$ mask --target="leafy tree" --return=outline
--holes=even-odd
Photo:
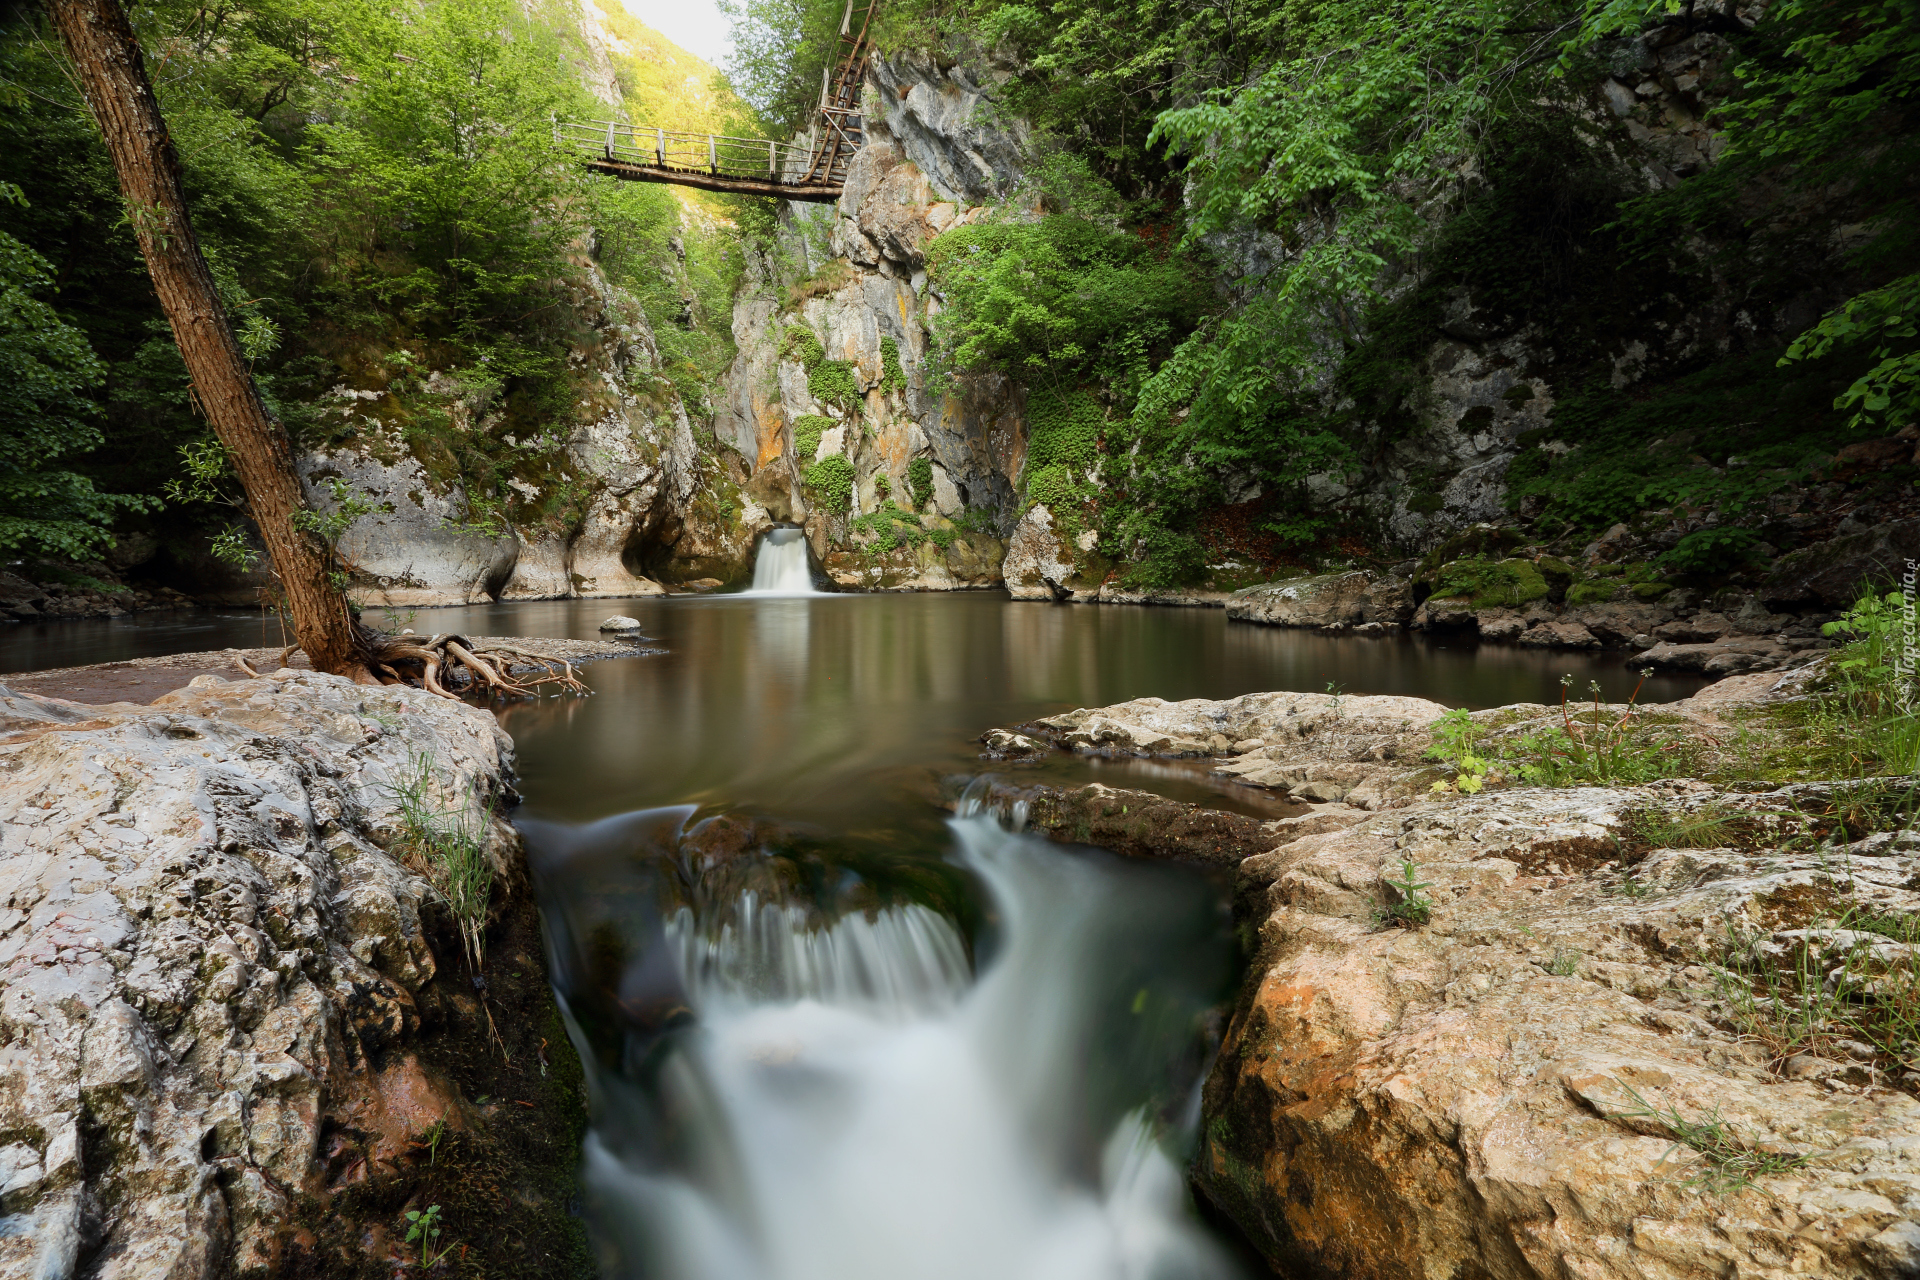
[[[732,55],[726,68],[736,90],[774,127],[792,132],[805,130],[820,99],[822,74],[833,55],[845,8],[845,0],[719,0],[720,8],[732,21]]]
[[[88,393],[102,381],[103,368],[81,331],[66,323],[38,294],[52,287],[51,264],[13,236],[0,231],[0,453],[8,462],[0,477],[0,550],[86,559],[113,542],[110,526],[117,513],[157,505],[145,497],[97,492],[91,480],[59,462],[101,443],[96,407]],[[19,188],[0,182],[0,201],[21,202]]]

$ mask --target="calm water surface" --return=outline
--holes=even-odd
[[[660,652],[588,666],[594,698],[507,704],[498,713],[518,745],[526,804],[521,811],[558,995],[589,1075],[593,1123],[583,1154],[585,1201],[603,1275],[618,1280],[1228,1280],[1246,1268],[1191,1208],[1182,1169],[1193,1148],[1199,1083],[1237,975],[1224,884],[1190,872],[1052,844],[965,806],[952,817],[933,802],[986,770],[974,739],[992,727],[1148,695],[1174,700],[1276,690],[1411,694],[1469,707],[1558,699],[1563,672],[1624,698],[1636,679],[1618,660],[1404,639],[1334,638],[1227,622],[1222,611],[1029,604],[993,592],[941,595],[723,597],[530,603],[420,612],[416,630],[587,637],[613,612],[638,616]],[[188,615],[10,628],[0,633],[0,671],[275,641],[256,616]],[[1260,812],[1258,795],[1225,793],[1194,764],[1060,760],[1020,774],[1055,781],[1099,780]],[[1650,681],[1644,700],[1684,697],[1698,682]]]

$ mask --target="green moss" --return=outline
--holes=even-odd
[[[1649,601],[1658,599],[1673,589],[1672,584],[1658,581],[1636,583],[1631,588],[1632,593],[1638,600]]]
[[[1530,560],[1506,559],[1495,562],[1483,556],[1474,556],[1454,561],[1442,567],[1435,579],[1433,594],[1437,597],[1467,597],[1471,608],[1511,607],[1525,604],[1546,597],[1549,589],[1545,578]]]
[[[851,463],[843,455],[833,454],[816,462],[807,468],[804,474],[804,482],[817,507],[834,514],[844,514],[851,510],[855,474]]]
[[[1535,562],[1536,566],[1549,581],[1570,582],[1576,575],[1575,570],[1564,560],[1550,556],[1541,556]]]
[[[881,341],[882,375],[881,388],[886,394],[903,393],[908,389],[907,378],[902,365],[897,341],[891,337],[884,337]]]
[[[783,337],[780,348],[781,359],[799,363],[810,372],[826,358],[824,348],[809,328],[796,324],[788,327]]]
[[[917,509],[925,507],[931,502],[933,495],[933,477],[931,460],[924,458],[917,458],[909,463],[907,481],[913,504]]]
[[[802,415],[793,420],[792,427],[795,457],[806,462],[812,462],[817,454],[823,433],[833,426],[832,420],[820,415]]]
[[[850,413],[859,408],[860,398],[853,367],[849,362],[822,359],[811,366],[808,377],[808,391],[816,402],[832,405]]]
[[[1613,600],[1618,592],[1618,584],[1604,580],[1589,580],[1574,584],[1569,590],[1566,599],[1568,604],[1577,606],[1607,602]]]

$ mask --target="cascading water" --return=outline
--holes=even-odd
[[[977,976],[965,932],[948,915],[912,900],[879,903],[866,885],[840,911],[796,892],[795,880],[854,878],[844,865],[826,877],[793,876],[791,858],[765,851],[718,866],[683,828],[691,809],[647,811],[577,829],[527,823],[559,994],[589,1076],[594,1115],[585,1153],[589,1209],[606,1277],[629,1280],[1206,1280],[1236,1270],[1191,1217],[1174,1154],[1192,1132],[1208,1008],[1220,997],[1228,950],[1213,893],[1167,871],[1060,848],[974,811],[949,823],[958,866],[940,869],[983,898]]]
[[[756,555],[753,583],[748,594],[792,596],[816,594],[811,579],[803,530],[794,526],[781,526],[773,529],[763,536]]]

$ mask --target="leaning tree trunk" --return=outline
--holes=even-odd
[[[135,35],[118,0],[45,0],[108,147],[149,274],[191,378],[200,405],[230,457],[282,587],[298,641],[315,669],[370,681],[363,648],[341,592],[330,582],[328,558],[316,539],[295,527],[292,517],[305,506],[285,430],[267,414],[237,342],[192,229],[182,191],[177,156],[146,73]]]

